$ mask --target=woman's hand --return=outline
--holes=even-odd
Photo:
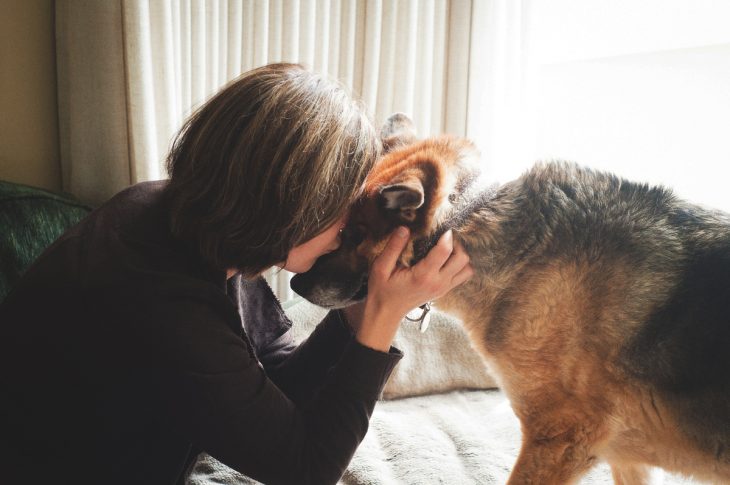
[[[442,296],[455,287],[466,281],[473,275],[468,256],[458,243],[454,243],[451,231],[446,232],[422,261],[407,269],[398,264],[398,258],[408,242],[408,229],[402,226],[392,233],[383,252],[376,258],[370,270],[368,285],[368,295],[362,314],[362,320],[356,331],[356,338],[363,344],[379,350],[387,351],[403,317],[410,310],[424,303]]]

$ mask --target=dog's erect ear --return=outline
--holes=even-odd
[[[382,207],[388,210],[399,211],[400,218],[405,221],[411,222],[415,220],[416,216],[416,210],[424,204],[424,191],[423,186],[418,178],[388,185],[382,186],[379,191]]]
[[[402,113],[395,113],[388,118],[381,129],[380,135],[382,140],[384,151],[386,153],[392,151],[393,149],[413,143],[417,141],[415,124],[408,116]]]

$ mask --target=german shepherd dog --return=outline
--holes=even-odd
[[[617,484],[646,484],[654,466],[715,483],[730,483],[730,216],[679,200],[668,189],[629,182],[613,175],[562,162],[540,163],[516,180],[498,187],[479,184],[474,162],[479,156],[471,141],[446,136],[417,141],[409,118],[394,114],[381,131],[386,152],[367,181],[365,193],[352,210],[339,250],[322,257],[310,271],[292,278],[292,289],[314,303],[329,308],[345,307],[366,297],[368,266],[381,251],[390,233],[397,225],[408,225],[412,238],[400,261],[407,266],[417,262],[448,228],[470,256],[475,276],[437,301],[437,307],[460,318],[472,342],[498,380],[521,423],[523,443],[508,484],[572,484],[599,459],[609,462]]]

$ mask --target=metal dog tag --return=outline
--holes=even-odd
[[[423,319],[421,320],[419,328],[421,333],[423,333],[427,330],[430,323],[431,316],[430,312],[427,312],[423,317]]]
[[[421,333],[425,332],[429,325],[431,316],[430,313],[431,307],[429,302],[428,302],[412,310],[406,314],[405,318],[410,321],[419,323],[419,329]]]

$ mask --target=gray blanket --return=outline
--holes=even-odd
[[[458,322],[435,311],[428,331],[422,335],[412,323],[404,322],[394,344],[404,351],[404,357],[395,370],[384,392],[385,399],[376,405],[368,432],[341,481],[341,485],[437,485],[505,484],[519,451],[520,435],[519,423],[504,395],[494,388],[495,382],[470,346]],[[188,485],[210,485],[215,484],[246,485],[259,483],[234,472],[208,455],[201,455],[188,481]],[[303,301],[287,308],[297,339],[304,339],[324,315],[324,311]],[[610,469],[602,463],[582,479],[581,484],[612,484]],[[687,485],[699,483],[667,475],[663,485]]]
[[[452,485],[505,484],[518,452],[520,439],[519,424],[503,394],[495,390],[462,391],[379,402],[375,409],[369,432],[356,453],[340,485],[416,485],[447,484]],[[189,482],[193,485],[229,484],[254,484],[258,483],[242,476],[206,455],[201,458]],[[582,479],[581,484],[612,484],[610,470],[606,464],[601,464]],[[664,485],[687,485],[698,483],[673,476],[665,476]]]

